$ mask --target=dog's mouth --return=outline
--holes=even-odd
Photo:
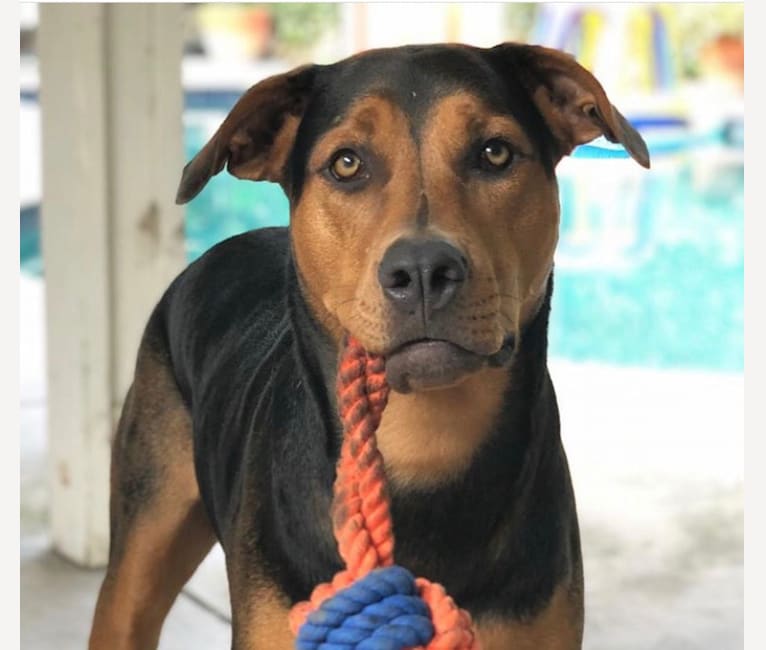
[[[449,387],[458,384],[469,375],[486,366],[495,367],[503,365],[511,358],[514,346],[514,336],[508,336],[499,350],[491,355],[478,354],[447,340],[439,339],[419,339],[402,344],[386,355],[386,374],[387,380],[392,389],[401,393],[432,390]]]

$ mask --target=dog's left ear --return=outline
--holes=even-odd
[[[183,204],[194,198],[204,187],[210,178],[220,172],[226,164],[228,172],[240,179],[277,181],[284,186],[285,167],[302,116],[312,89],[317,66],[308,65],[268,78],[253,86],[239,99],[211,139],[184,168],[176,197],[176,203]]]
[[[650,159],[647,147],[642,137],[610,102],[602,86],[590,72],[576,62],[572,56],[561,51],[540,46],[506,43],[491,49],[494,54],[499,54],[502,66],[516,74],[526,88],[560,146],[560,156],[569,155],[575,147],[603,135],[610,141],[621,143],[635,161],[646,168],[650,168]]]

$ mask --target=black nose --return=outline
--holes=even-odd
[[[432,312],[443,308],[450,302],[466,278],[468,264],[457,248],[444,241],[438,240],[417,240],[401,239],[392,244],[386,252],[379,267],[378,274],[379,281],[384,293],[394,306],[403,311],[413,313],[422,305],[427,319]]]

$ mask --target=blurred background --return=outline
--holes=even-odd
[[[582,526],[586,582],[586,649],[723,649],[743,646],[743,208],[744,69],[742,4],[418,4],[183,4],[183,148],[187,160],[207,141],[241,93],[258,80],[308,61],[327,63],[368,48],[423,42],[459,41],[487,47],[511,39],[568,50],[598,77],[614,104],[642,132],[652,155],[652,171],[583,146],[559,165],[561,221],[550,329],[550,366],[562,413],[562,434],[571,466]],[[20,30],[20,229],[22,446],[22,647],[83,647],[101,572],[76,568],[51,550],[51,493],[57,489],[49,456],[46,329],[56,325],[58,314],[46,312],[46,261],[41,244],[42,177],[38,5],[23,3]],[[183,255],[190,262],[223,238],[257,227],[288,224],[288,203],[277,184],[242,182],[222,173],[184,210]],[[161,648],[228,647],[226,587],[220,552],[216,549],[175,606],[162,640]],[[131,365],[136,348],[123,350]]]

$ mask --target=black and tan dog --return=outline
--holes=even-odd
[[[650,165],[644,141],[610,103],[598,81],[566,54],[539,47],[505,43],[490,50],[456,45],[414,46],[367,52],[332,65],[303,67],[257,84],[241,98],[210,142],[184,169],[177,201],[189,202],[224,165],[236,177],[280,182],[291,202],[291,227],[258,230],[222,242],[189,267],[171,285],[149,319],[113,448],[110,564],[98,601],[90,642],[91,649],[155,648],[163,619],[181,588],[217,539],[225,550],[233,616],[233,647],[239,650],[282,650],[291,647],[287,610],[341,568],[328,516],[341,434],[334,393],[339,347],[346,333],[352,333],[369,351],[385,355],[392,393],[378,435],[390,482],[398,563],[441,584],[475,619],[484,649],[572,649],[581,647],[583,623],[582,566],[575,502],[560,436],[556,400],[546,364],[547,329],[559,211],[555,165],[575,147],[602,135],[623,145],[642,166]]]

